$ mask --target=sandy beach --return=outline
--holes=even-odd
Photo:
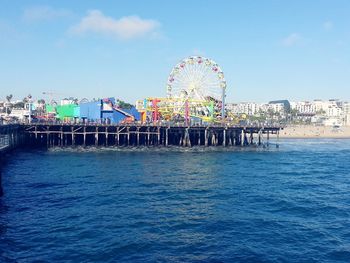
[[[350,126],[344,126],[337,128],[326,126],[301,125],[297,125],[299,126],[288,126],[281,130],[280,134],[280,138],[350,138]]]

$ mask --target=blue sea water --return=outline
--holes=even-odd
[[[5,195],[0,198],[0,262],[208,262],[350,262],[350,140],[318,140],[284,140],[278,149],[271,147],[267,149],[207,149],[197,148],[186,150],[177,148],[165,149],[58,149],[47,151],[17,151],[2,169]]]

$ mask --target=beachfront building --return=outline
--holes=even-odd
[[[298,113],[303,115],[308,114],[316,114],[316,108],[314,103],[307,101],[301,101],[297,102],[291,102],[291,108],[292,110],[296,110]]]
[[[350,126],[350,114],[347,114],[344,119],[344,125],[346,126]]]
[[[274,113],[280,115],[284,115],[285,111],[285,107],[284,103],[268,103],[264,104],[261,104],[259,108],[261,113]]]
[[[257,116],[275,120],[282,120],[289,115],[291,121],[292,120],[301,124],[304,123],[312,123],[322,125],[337,125],[340,123],[348,123],[350,118],[346,115],[350,115],[350,103],[340,101],[336,99],[322,100],[317,99],[313,101],[304,101],[290,102],[286,100],[275,101],[271,101],[268,103],[264,103],[260,104],[252,102],[244,102],[233,104],[227,104],[227,110],[235,115],[240,115],[244,114],[248,116]]]
[[[334,125],[332,126],[336,125],[338,126],[343,125],[344,121],[344,117],[342,105],[338,100],[329,100],[328,102],[328,106],[325,110],[325,114],[326,118],[324,122],[324,125],[329,126]]]
[[[350,114],[346,114],[344,117],[344,125],[346,126],[350,126]]]
[[[342,106],[343,112],[343,117],[344,125],[349,126],[350,126],[350,102],[343,102]]]
[[[226,105],[226,109],[234,114],[245,114],[249,116],[259,115],[267,113],[274,112],[272,113],[284,114],[285,110],[285,106],[284,103],[266,103],[260,104],[252,102],[240,102],[242,103],[232,104],[228,104]]]
[[[336,100],[322,101],[324,100],[316,100],[312,101],[306,101],[292,102],[290,103],[291,107],[292,110],[296,110],[298,113],[303,114],[311,114],[309,115],[318,114],[326,114],[328,108],[333,107],[338,107],[338,101]]]
[[[270,101],[269,104],[280,104],[278,105],[284,104],[282,105],[284,106],[279,106],[281,111],[284,111],[286,113],[290,113],[291,107],[289,100],[276,100],[274,101]],[[283,107],[283,110],[282,108]]]
[[[343,113],[342,107],[341,109],[340,107],[333,105],[329,106],[326,110],[326,116],[332,118],[341,118]]]
[[[327,101],[319,100],[318,99],[313,101],[307,101],[291,102],[291,109],[297,113],[297,117],[301,122],[309,121],[316,124],[331,125],[337,125],[343,122],[344,120],[343,107],[342,109],[343,103],[336,99],[331,99]]]
[[[311,105],[311,103],[306,101],[302,101],[300,102],[291,102],[291,108],[292,110],[296,110],[297,112],[302,114],[307,113],[312,113],[313,111]]]
[[[245,114],[251,116],[257,114],[259,110],[259,104],[252,102],[242,102],[240,103],[230,103],[226,104],[226,109],[236,115]]]
[[[245,102],[237,103],[230,103],[226,104],[226,110],[229,116],[239,121],[244,123],[251,124],[264,123],[264,124],[281,122],[285,123],[286,119],[286,109],[284,101],[272,101],[274,102],[264,103]],[[289,101],[288,104],[289,107]]]

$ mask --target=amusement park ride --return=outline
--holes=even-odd
[[[225,116],[225,101],[226,83],[223,72],[216,62],[208,58],[197,56],[191,56],[180,61],[172,70],[168,78],[167,85],[167,97],[160,98],[158,97],[152,97],[137,101],[136,106],[141,115],[141,120],[143,123],[148,122],[156,123],[160,121],[184,122],[188,126],[191,122],[200,123],[212,123],[224,121]]]

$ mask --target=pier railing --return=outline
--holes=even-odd
[[[128,123],[111,124],[91,122],[61,122],[57,121],[55,122],[46,122],[30,123],[26,123],[23,125],[42,126],[53,126],[57,125],[62,126],[83,126],[107,127],[116,127],[120,126],[127,127],[163,127],[161,128],[172,127],[194,128],[198,127],[217,128],[257,128],[261,129],[268,128],[276,128],[283,129],[285,125],[275,124],[268,124],[250,125],[252,124],[243,125],[227,123],[203,124],[195,124],[187,125],[184,123],[167,122],[147,123],[136,122]]]

